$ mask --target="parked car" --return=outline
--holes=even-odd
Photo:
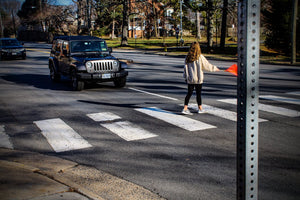
[[[50,79],[55,82],[59,81],[62,75],[71,78],[73,90],[81,91],[87,82],[103,82],[112,81],[116,87],[124,87],[126,84],[126,80],[129,72],[125,70],[127,68],[127,64],[119,60],[111,55],[112,49],[107,47],[106,41],[98,37],[88,36],[59,36],[54,39],[49,59]]]
[[[26,50],[20,42],[15,38],[0,38],[0,60],[4,58],[17,58],[19,57],[23,59],[26,59]]]

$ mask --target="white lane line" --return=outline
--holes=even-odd
[[[287,92],[286,94],[294,95],[298,95],[299,96],[300,95],[300,91],[297,91],[293,92]]]
[[[288,98],[282,97],[271,95],[262,95],[258,97],[260,98],[270,100],[283,102],[285,103],[296,104],[300,105],[300,99]]]
[[[86,148],[93,147],[76,132],[62,120],[58,118],[54,118],[56,119],[51,119],[38,121],[34,121],[34,122],[39,128],[42,132],[41,132],[45,137],[55,152],[62,152]]]
[[[127,89],[129,89],[139,92],[147,94],[154,96],[155,96],[168,99],[176,101],[178,101],[178,99],[166,96],[153,93],[152,93],[145,91],[130,87]]]
[[[127,141],[130,141],[141,140],[156,137],[158,136],[154,134],[147,131],[138,126],[131,123],[127,121],[118,121],[120,122],[105,123],[101,123],[101,125],[117,135]]]
[[[143,113],[156,118],[184,129],[189,131],[206,130],[204,129],[216,128],[216,127],[206,123],[199,121],[180,115],[175,114],[155,107],[151,107],[149,108],[144,108],[134,109],[136,110]]]
[[[291,117],[298,117],[300,116],[300,112],[295,110],[288,109],[280,107],[269,105],[259,103],[258,108],[260,110],[267,112],[273,113],[284,116]],[[235,99],[220,99],[222,100],[217,100],[226,103],[232,104],[236,105],[237,104],[237,100]]]
[[[9,136],[5,133],[5,129],[4,125],[0,125],[0,147],[11,149],[13,149],[13,146],[9,139]]]
[[[103,122],[112,121],[117,119],[121,119],[121,117],[119,117],[119,116],[109,112],[103,112],[99,113],[95,113],[89,114],[86,115],[95,121],[99,122]]]
[[[204,111],[204,113],[212,114],[213,115],[236,122],[237,120],[237,116],[236,112],[231,111],[215,107],[203,104],[202,106]],[[198,110],[198,105],[196,104],[189,104],[189,107],[194,110]],[[262,122],[269,121],[264,119],[259,118],[259,122]]]

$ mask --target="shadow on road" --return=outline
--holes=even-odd
[[[7,75],[0,77],[3,79],[10,82],[13,82],[20,85],[32,86],[37,88],[44,89],[53,90],[68,91],[72,91],[72,88],[70,80],[66,77],[62,77],[62,78],[59,82],[55,83],[51,81],[49,75],[33,74],[21,74],[19,75]],[[86,84],[84,89],[89,89],[110,88],[115,88],[113,85],[103,84],[104,85],[94,84]]]
[[[42,89],[59,90],[71,91],[71,88],[68,80],[62,80],[61,83],[54,83],[50,81],[49,75],[31,74],[22,74],[20,75],[8,75],[2,76],[3,79],[7,81],[16,83],[17,84],[31,86]]]

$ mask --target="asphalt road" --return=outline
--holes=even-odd
[[[86,165],[92,166],[142,186],[170,200],[194,199],[213,200],[233,200],[236,195],[236,123],[230,116],[236,112],[236,105],[229,103],[236,99],[236,77],[226,72],[206,73],[202,96],[207,113],[188,116],[180,115],[187,87],[182,77],[184,58],[161,56],[135,51],[116,51],[112,54],[120,58],[133,59],[133,63],[129,65],[129,75],[125,89],[114,88],[112,83],[89,86],[81,92],[72,91],[70,82],[65,78],[59,83],[50,82],[48,66],[49,45],[27,43],[27,60],[5,60],[0,62],[0,129],[0,135],[8,137],[8,144],[1,141],[0,146],[22,150],[39,152],[64,158]],[[300,199],[300,158],[299,154],[300,130],[300,83],[300,66],[260,65],[260,102],[263,106],[259,116],[266,121],[259,123],[259,199],[270,200],[293,200]],[[59,125],[73,131],[89,144],[89,147],[57,152],[43,134],[39,122],[55,119],[54,127]],[[125,136],[117,130],[117,125],[128,132],[143,133],[140,139]],[[106,121],[93,120],[90,115],[102,113],[107,117],[117,116],[117,118]],[[192,125],[185,125],[190,122],[195,123],[201,122],[210,125],[200,130],[191,130]],[[228,68],[234,62],[210,61],[222,69]],[[193,96],[190,103],[195,104],[195,96]]]

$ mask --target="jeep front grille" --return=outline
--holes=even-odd
[[[87,71],[90,73],[100,73],[115,72],[119,70],[119,65],[118,61],[114,60],[102,60],[100,61],[89,61],[86,63]]]

